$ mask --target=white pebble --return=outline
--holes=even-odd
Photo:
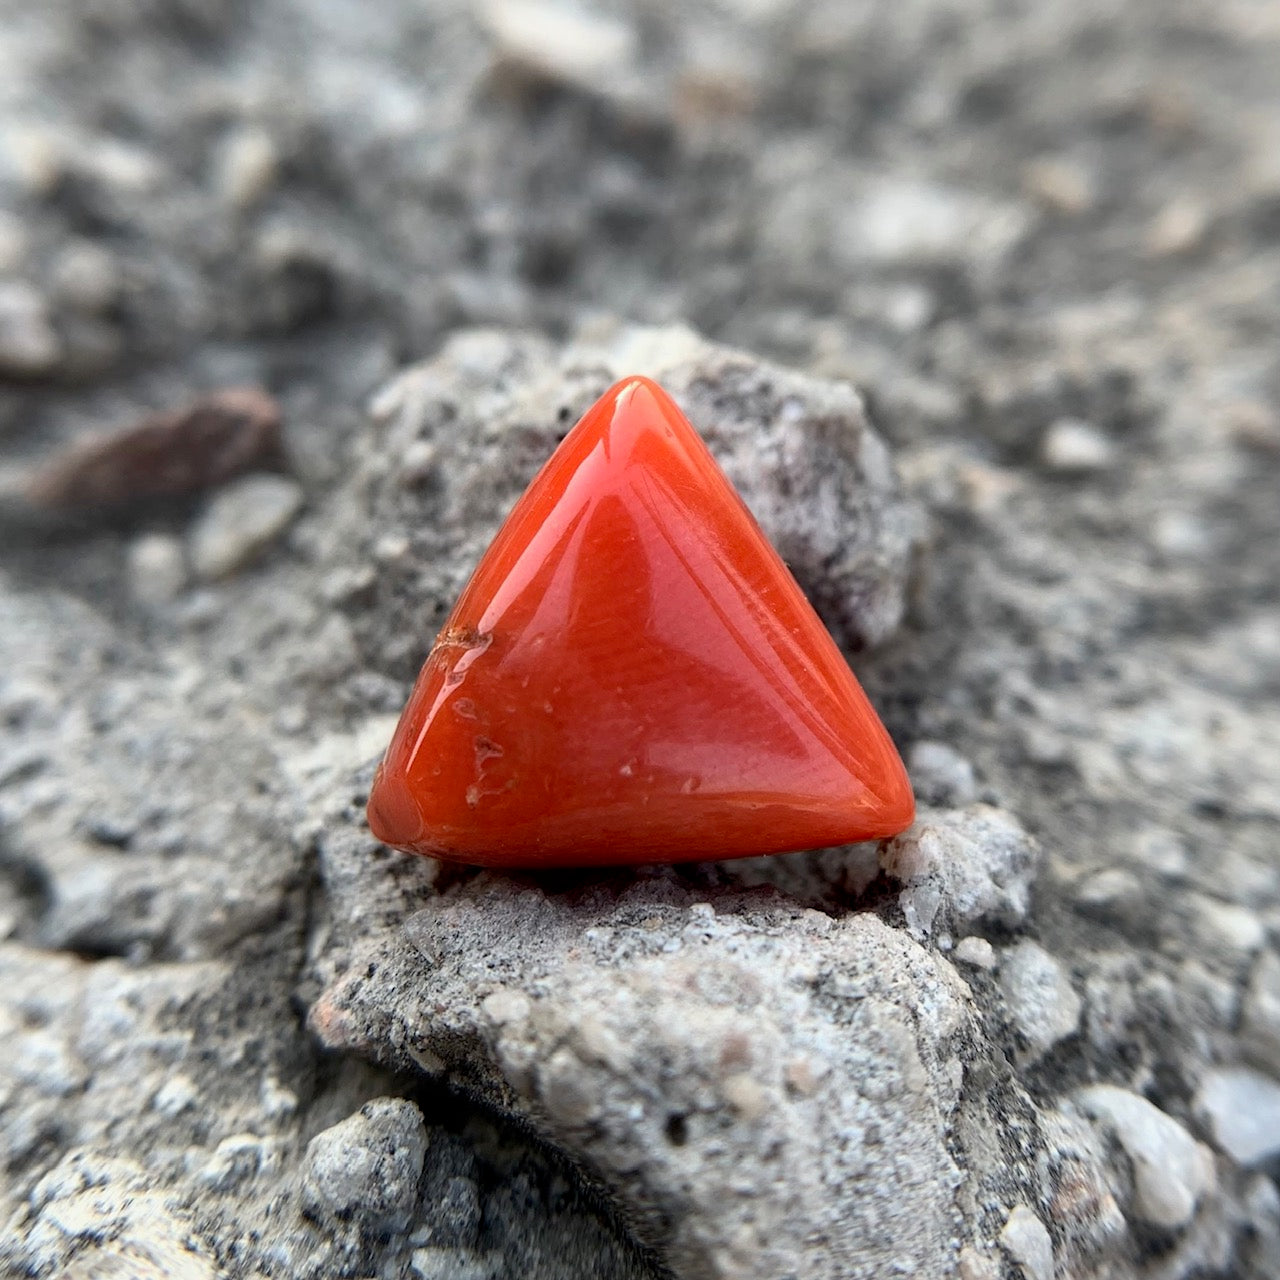
[[[1077,905],[1087,912],[1105,916],[1119,915],[1138,904],[1142,897],[1142,883],[1135,874],[1123,868],[1107,868],[1086,876],[1076,886],[1074,895]]]
[[[1216,1145],[1241,1166],[1249,1167],[1261,1164],[1280,1154],[1280,1083],[1271,1077],[1247,1068],[1230,1068],[1213,1071],[1206,1076],[1196,1099],[1196,1109],[1206,1120]]]
[[[1247,1050],[1259,1063],[1280,1070],[1280,956],[1268,950],[1260,958],[1252,974],[1244,1000],[1242,1024],[1242,1037]]]
[[[1011,1211],[999,1238],[1000,1244],[1014,1261],[1020,1266],[1027,1280],[1053,1280],[1054,1268],[1053,1246],[1048,1230],[1034,1212],[1026,1205],[1018,1205]]]
[[[57,295],[73,308],[87,315],[99,315],[111,308],[118,299],[121,288],[120,269],[114,256],[100,245],[88,240],[80,240],[71,243],[62,250],[53,266],[52,283]]]
[[[637,50],[636,36],[631,27],[616,18],[550,0],[490,0],[482,9],[482,19],[497,47],[498,58],[554,81],[595,89],[608,88],[629,71]]]
[[[1131,1210],[1138,1219],[1163,1229],[1180,1229],[1191,1221],[1200,1198],[1216,1184],[1213,1156],[1185,1130],[1181,1124],[1138,1094],[1114,1086],[1098,1085],[1078,1091],[1074,1100],[1090,1116],[1100,1121],[1111,1131],[1133,1164],[1134,1194]]]
[[[1077,1030],[1082,1012],[1082,1002],[1065,971],[1055,958],[1034,942],[1024,941],[1004,952],[1001,967],[1001,985],[1012,1022],[1027,1044],[1026,1060],[1038,1059],[1054,1045]]]
[[[0,282],[0,376],[27,377],[42,377],[54,371],[62,357],[62,344],[52,324],[46,302],[33,287],[20,281]]]
[[[169,1078],[157,1091],[152,1098],[151,1105],[154,1110],[169,1118],[174,1118],[190,1107],[195,1105],[199,1096],[198,1089],[188,1077],[181,1075],[176,1075]]]
[[[1042,459],[1050,470],[1066,474],[1081,474],[1102,471],[1111,465],[1114,457],[1114,449],[1108,438],[1089,423],[1074,419],[1061,419],[1050,426],[1042,442]]]
[[[952,954],[955,961],[969,966],[987,971],[993,970],[997,963],[996,953],[991,943],[985,938],[975,935],[970,935],[960,940],[956,945]]]
[[[127,570],[130,589],[133,598],[142,604],[155,605],[169,602],[179,595],[187,583],[187,571],[182,545],[176,538],[161,534],[147,534],[139,537],[130,545],[127,554]]]
[[[275,182],[279,167],[279,156],[274,142],[266,131],[257,127],[245,127],[230,135],[223,145],[218,164],[218,186],[225,201],[238,209],[248,208],[262,199]]]
[[[216,495],[191,531],[189,545],[191,563],[198,578],[208,580],[228,576],[246,565],[283,533],[297,514],[303,502],[303,492],[296,482],[286,477],[262,474],[249,476],[234,483]]]

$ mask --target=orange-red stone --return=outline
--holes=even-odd
[[[818,847],[893,835],[913,821],[914,799],[898,752],[828,633],[695,431],[668,395],[647,378],[628,378],[612,387],[573,429],[520,499],[472,577],[430,652],[375,780],[367,812],[375,836],[405,850],[472,864],[532,868],[729,858]]]

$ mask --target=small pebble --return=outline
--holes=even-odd
[[[259,1091],[259,1100],[264,1112],[270,1119],[279,1121],[293,1116],[299,1108],[299,1099],[296,1093],[269,1076],[264,1078]]]
[[[281,462],[280,411],[275,401],[259,388],[233,387],[205,394],[179,410],[148,415],[124,427],[88,436],[61,449],[36,470],[25,485],[29,501],[52,512],[74,512],[78,520],[95,511],[134,510],[140,503],[183,496],[222,485],[233,477]]]
[[[22,264],[29,250],[29,243],[25,227],[18,217],[0,208],[0,272],[15,272]]]
[[[501,1273],[501,1261],[468,1249],[440,1247],[429,1247],[414,1250],[410,1259],[410,1271],[421,1280],[492,1280]]]
[[[188,574],[182,544],[174,537],[162,534],[149,534],[138,537],[129,547],[127,553],[127,572],[130,591],[135,600],[146,605],[159,605],[174,600],[186,586]]]
[[[522,1021],[528,1017],[531,1010],[530,1000],[520,991],[505,987],[496,989],[483,999],[481,1007],[485,1014],[499,1025]]]
[[[401,457],[398,473],[401,484],[410,488],[421,484],[430,479],[435,471],[438,455],[437,449],[433,442],[423,440],[415,440],[406,447]]]
[[[629,71],[637,52],[636,34],[629,25],[616,18],[555,0],[491,0],[482,7],[482,20],[496,46],[497,64],[555,83],[563,83],[596,90],[609,87]]]
[[[885,873],[904,884],[899,900],[910,931],[917,936],[970,933],[979,920],[1015,926],[1025,919],[1039,862],[1039,847],[1009,813],[989,806],[972,805],[965,808],[922,814],[910,829],[882,846],[877,855]]]
[[[934,295],[922,285],[904,284],[889,291],[883,300],[882,315],[885,321],[899,333],[908,334],[919,332],[933,320],[938,308]]]
[[[1011,1211],[999,1238],[1000,1244],[1022,1271],[1027,1280],[1054,1280],[1054,1258],[1052,1240],[1046,1227],[1035,1213],[1026,1205],[1018,1205]]]
[[[1179,256],[1193,251],[1203,242],[1209,228],[1209,214],[1202,204],[1186,198],[1177,198],[1164,207],[1156,216],[1148,228],[1144,248],[1149,257],[1158,258]]]
[[[27,194],[39,198],[49,195],[66,172],[68,144],[67,139],[54,128],[33,124],[6,128],[3,138],[3,150],[14,177]]]
[[[46,376],[55,371],[62,358],[62,344],[53,326],[46,302],[34,288],[20,281],[0,281],[0,377],[37,378]]]
[[[724,1099],[744,1122],[753,1123],[760,1120],[770,1107],[770,1096],[757,1080],[747,1072],[737,1072],[726,1077],[721,1083],[721,1093]]]
[[[1203,522],[1193,514],[1175,510],[1169,510],[1160,513],[1153,522],[1151,532],[1152,542],[1159,551],[1171,559],[1195,559],[1203,555],[1211,546],[1211,536]]]
[[[987,971],[993,970],[997,963],[996,953],[991,943],[985,938],[975,935],[971,935],[959,940],[952,953],[953,959],[959,963]]]
[[[427,1134],[420,1111],[413,1103],[393,1097],[370,1101],[356,1113],[313,1138],[307,1149],[303,1170],[302,1200],[305,1211],[319,1220],[344,1222],[355,1220],[372,1230],[403,1229],[409,1222],[416,1202],[427,1148]]]
[[[263,1173],[273,1172],[278,1162],[278,1153],[263,1138],[250,1134],[235,1134],[221,1141],[200,1171],[198,1178],[203,1185],[216,1192],[226,1192]]]
[[[1086,169],[1070,160],[1059,157],[1041,157],[1027,164],[1022,173],[1022,186],[1027,195],[1043,207],[1057,213],[1074,216],[1087,212],[1095,202],[1094,180]]]
[[[412,544],[407,536],[395,533],[382,535],[373,546],[373,557],[381,565],[392,566],[404,563],[410,553]]]
[[[1027,1046],[1025,1060],[1038,1059],[1054,1045],[1077,1031],[1083,1009],[1082,1001],[1059,962],[1037,944],[1028,940],[1006,950],[1002,956],[1000,982],[1012,1022]]]
[[[1234,963],[1242,963],[1260,950],[1266,940],[1266,930],[1260,918],[1249,908],[1226,902],[1201,894],[1189,894],[1186,901],[1187,918],[1191,934],[1200,950],[1224,955]]]
[[[1196,1112],[1205,1118],[1215,1144],[1238,1164],[1246,1168],[1260,1165],[1280,1155],[1280,1081],[1249,1068],[1229,1068],[1210,1072],[1205,1078],[1195,1102]]]
[[[966,1246],[960,1253],[957,1270],[958,1280],[1000,1280],[1001,1268],[997,1262],[986,1254],[970,1246]]]
[[[151,1104],[152,1108],[168,1118],[173,1118],[195,1105],[199,1097],[199,1092],[195,1084],[187,1076],[177,1075],[169,1078],[153,1096]]]
[[[238,209],[245,209],[261,201],[276,181],[279,169],[279,154],[270,134],[258,127],[246,126],[229,135],[222,147],[217,166],[217,180],[219,191],[225,202]]]
[[[120,269],[113,255],[101,246],[89,240],[78,240],[68,245],[61,251],[52,269],[52,283],[56,295],[72,308],[86,315],[97,316],[109,311],[118,299],[121,288]]]
[[[1147,827],[1138,833],[1133,842],[1131,855],[1137,863],[1150,868],[1163,878],[1173,881],[1184,879],[1187,873],[1189,860],[1186,842],[1181,835],[1160,827]]]
[[[1049,470],[1063,474],[1088,474],[1106,470],[1114,462],[1114,449],[1109,439],[1091,424],[1080,420],[1066,418],[1053,423],[1046,432],[1041,446],[1042,460]]]
[[[1163,1229],[1181,1229],[1191,1221],[1201,1197],[1217,1183],[1212,1154],[1198,1142],[1178,1122],[1138,1094],[1106,1084],[1083,1089],[1074,1095],[1076,1103],[1090,1116],[1102,1122],[1111,1131],[1133,1164],[1134,1192],[1131,1211],[1138,1219]]]
[[[208,580],[229,576],[248,564],[282,534],[296,516],[303,503],[303,492],[297,482],[286,477],[262,474],[248,476],[228,486],[214,497],[192,530],[189,539],[190,560],[197,577]]]
[[[1252,973],[1244,999],[1241,1034],[1246,1051],[1257,1064],[1280,1073],[1280,956],[1268,949],[1259,959]]]
[[[907,764],[912,783],[918,800],[926,804],[960,806],[970,803],[976,798],[977,790],[973,766],[953,748],[945,743],[925,740],[914,743],[908,754]]]
[[[1106,868],[1084,877],[1076,886],[1074,894],[1076,905],[1084,913],[1105,918],[1121,918],[1140,905],[1143,897],[1142,883],[1134,873],[1123,868]]]

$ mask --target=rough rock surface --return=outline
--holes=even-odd
[[[1062,4],[737,0],[700,6],[394,0],[373,25],[355,0],[0,1],[0,1093],[0,1274],[54,1277],[776,1277],[784,1241],[819,1275],[866,1233],[855,1268],[971,1280],[1271,1280],[1280,1270],[1280,1191],[1270,1112],[1277,1104],[1280,767],[1280,357],[1273,336],[1280,277],[1280,23],[1249,0]],[[896,845],[606,878],[473,876],[381,851],[361,824],[363,790],[431,633],[508,504],[579,408],[613,375],[641,368],[668,380],[819,603],[906,754],[929,811]],[[289,514],[213,578],[192,573],[193,531],[218,494],[51,526],[9,502],[13,484],[77,443],[232,387],[261,387],[281,406]]]
[[[549,893],[538,885],[483,875],[414,914],[380,946],[362,945],[312,1011],[312,1024],[327,1045],[442,1074],[526,1114],[611,1184],[640,1234],[659,1247],[678,1274],[695,1276],[800,1274],[815,1277],[874,1277],[896,1263],[916,1275],[943,1274],[965,1227],[955,1198],[962,1176],[953,1141],[967,1170],[967,1194],[982,1202],[1011,1194],[1051,1195],[1034,1160],[991,1163],[990,1127],[1012,1113],[1033,1125],[1032,1110],[998,1058],[980,1045],[971,993],[948,965],[869,914],[834,919],[769,890],[726,896],[662,873],[633,882]],[[961,1098],[966,1076],[984,1080]]]

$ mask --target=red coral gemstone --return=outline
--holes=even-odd
[[[915,802],[900,757],[880,720],[804,595],[686,418],[660,386],[638,376],[615,384],[582,418],[522,496],[476,570],[427,658],[374,783],[367,814],[378,839],[408,851],[471,864],[529,868],[667,862],[776,853],[891,836],[912,823]]]

